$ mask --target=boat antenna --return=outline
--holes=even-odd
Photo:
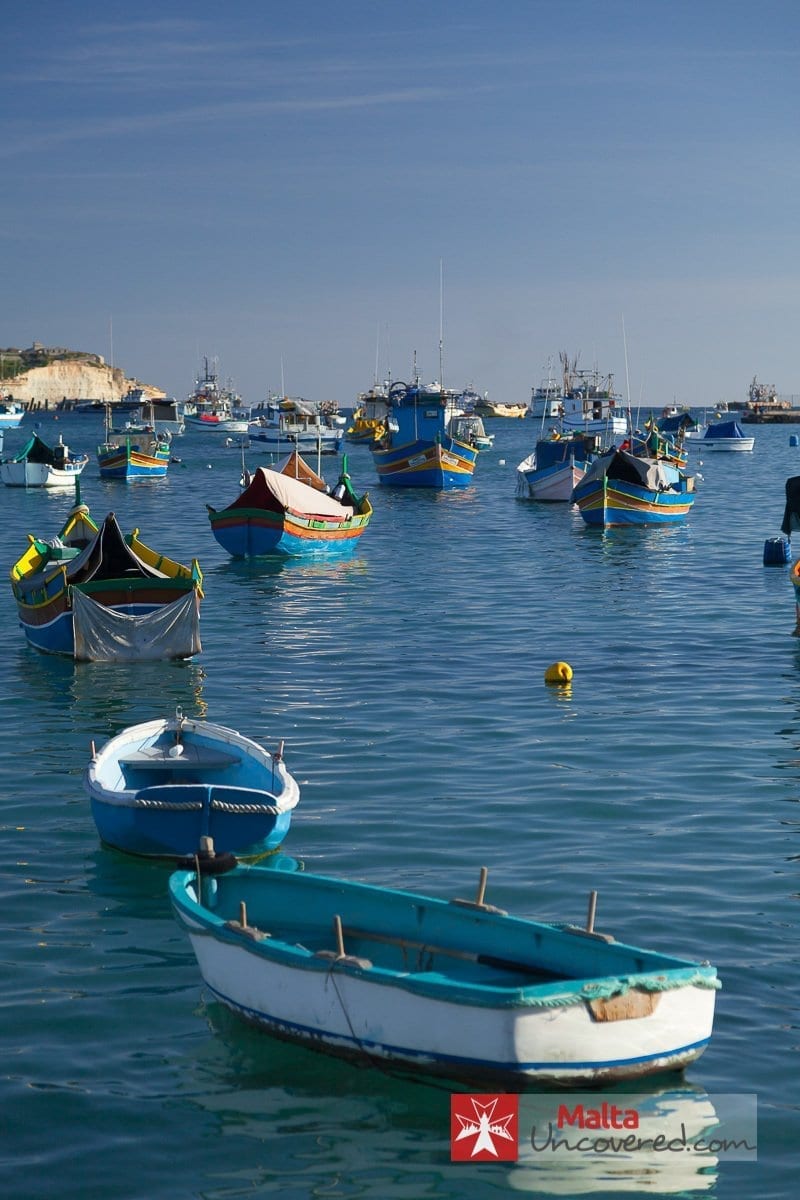
[[[379,374],[379,356],[380,334],[380,324],[378,321],[376,331],[376,347],[375,358],[374,381],[374,385],[377,389]]]
[[[439,380],[440,386],[444,392],[443,357],[443,263],[440,257],[439,269],[440,279],[440,301],[439,344]]]
[[[622,325],[624,354],[626,378],[626,396],[629,419],[629,427],[631,424],[631,410],[629,370],[625,325],[624,314],[622,314]],[[633,435],[633,428],[631,427],[628,432]]]

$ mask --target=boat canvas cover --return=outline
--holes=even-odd
[[[670,472],[660,461],[631,454],[621,450],[616,450],[597,459],[584,476],[583,484],[602,479],[604,475],[611,479],[634,484],[655,491],[662,491],[674,486],[678,476],[674,468]]]
[[[127,544],[114,514],[109,512],[95,538],[81,555],[71,561],[67,569],[67,583],[77,585],[88,582],[129,577],[166,578],[164,573],[151,567],[138,557]]]
[[[230,509],[243,508],[263,508],[272,511],[291,511],[308,515],[322,516],[343,520],[353,517],[352,507],[342,505],[330,496],[297,480],[268,468],[258,467],[250,484],[229,507]]]
[[[144,614],[126,614],[100,604],[78,590],[72,593],[74,641],[74,658],[79,661],[135,661],[189,658],[202,650],[199,632],[199,597],[194,590],[166,605]]]
[[[19,463],[26,462],[37,464],[56,465],[56,454],[35,432],[20,452],[14,458],[7,461]],[[59,462],[63,463],[66,454],[66,447],[61,446]]]
[[[44,564],[42,569],[17,581],[26,594],[41,588],[53,575],[65,570],[65,586],[83,584],[94,580],[98,581],[123,578],[145,578],[162,579],[167,577],[164,573],[149,566],[135,554],[125,541],[114,514],[110,513],[90,542],[76,556],[67,559],[63,556],[64,544],[59,537],[48,543],[40,543],[43,553],[49,547],[54,552]]]
[[[800,476],[795,476],[787,479],[785,486],[786,501],[781,530],[788,538],[793,533],[800,529]]]
[[[736,439],[740,439],[746,436],[740,426],[736,421],[728,421],[709,425],[704,436],[707,439],[717,439],[721,438]]]
[[[583,457],[583,444],[579,445],[567,438],[563,439],[547,439],[538,441],[536,445],[535,458],[537,470],[543,470],[563,464],[570,462],[571,451],[578,453],[579,457]]]
[[[290,478],[298,479],[314,489],[326,493],[326,487],[324,479],[312,469],[295,449],[273,467],[275,471]]]
[[[658,421],[658,427],[662,433],[676,433],[683,430],[696,428],[697,424],[696,420],[688,413],[683,413],[663,418]]]

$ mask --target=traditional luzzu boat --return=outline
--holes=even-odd
[[[450,490],[471,484],[479,451],[477,447],[455,437],[451,431],[453,419],[464,414],[456,402],[457,393],[442,388],[438,383],[426,386],[417,381],[412,386],[400,381],[393,383],[389,392],[389,413],[385,436],[370,447],[380,483],[391,486],[418,487]]]
[[[40,487],[55,488],[68,486],[74,488],[75,481],[89,461],[87,454],[72,455],[60,436],[54,448],[49,446],[35,432],[26,444],[15,457],[0,461],[0,479],[8,487]]]
[[[345,456],[338,482],[330,492],[321,476],[314,471],[297,452],[293,451],[274,469],[259,467],[251,477],[245,477],[245,489],[226,509],[218,510],[206,505],[213,535],[222,548],[236,558],[266,556],[342,555],[351,552],[368,526],[373,511],[367,493],[359,497],[353,489]]]
[[[92,746],[92,755],[83,780],[90,797],[92,814],[101,840],[110,846],[139,856],[173,858],[196,853],[202,838],[211,837],[218,852],[260,855],[278,849],[289,828],[292,813],[299,800],[299,788],[283,761],[283,742],[273,754],[237,731],[210,722],[185,718],[179,708],[173,719],[148,721],[125,729],[98,750]]]
[[[160,478],[166,476],[171,456],[171,446],[169,435],[156,433],[154,428],[143,426],[138,432],[130,429],[115,430],[111,427],[110,412],[106,408],[106,424],[104,442],[96,448],[99,473],[102,478],[132,481],[148,478]]]
[[[558,432],[548,437],[541,437],[537,440],[534,451],[517,466],[517,495],[549,502],[570,502],[574,489],[583,478],[589,466],[596,456],[598,448],[598,438],[594,435],[576,434],[570,437],[562,437]]]
[[[666,459],[647,457],[614,447],[597,458],[573,490],[572,498],[587,525],[599,527],[662,524],[679,522],[686,517],[695,499],[694,477]]]
[[[57,537],[48,542],[28,535],[29,547],[11,569],[10,576],[20,622],[28,642],[42,652],[66,655],[85,661],[131,661],[190,657],[200,651],[199,608],[202,595],[202,574],[196,559],[189,568],[147,547],[139,538],[137,530],[124,537],[112,512],[99,528],[79,499]]]
[[[485,904],[486,872],[483,868],[476,900],[450,901],[302,872],[290,874],[242,864],[207,879],[198,861],[196,868],[171,875],[170,898],[178,921],[189,935],[205,984],[216,1000],[277,1036],[303,1042],[318,1050],[473,1080],[570,1086],[609,1084],[685,1067],[701,1055],[711,1036],[718,978],[714,967],[621,943],[594,931],[594,892],[586,928],[554,925],[512,916]]]

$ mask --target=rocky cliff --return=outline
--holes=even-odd
[[[65,402],[103,400],[117,402],[133,387],[142,387],[146,396],[156,399],[164,396],[164,391],[125,376],[123,369],[72,360],[74,361],[54,361],[45,366],[33,368],[6,381],[3,387],[9,397],[31,408],[53,408]]]

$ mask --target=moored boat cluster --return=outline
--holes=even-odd
[[[633,946],[595,928],[595,898],[584,925],[555,924],[510,915],[487,903],[485,870],[474,897],[448,899],[357,883],[303,870],[284,853],[301,790],[286,764],[282,741],[272,750],[225,726],[178,713],[123,729],[91,754],[84,778],[101,843],[125,853],[178,863],[169,883],[169,901],[192,944],[205,985],[218,1000],[274,1035],[373,1063],[394,1063],[459,1079],[508,1084],[603,1085],[684,1068],[702,1054],[712,1034],[718,974],[712,965]],[[97,459],[100,477],[130,481],[147,473],[164,478],[183,429],[241,436],[242,468],[239,492],[219,508],[206,505],[210,532],[232,558],[315,555],[330,558],[353,551],[373,518],[372,502],[353,483],[345,455],[334,486],[326,485],[319,459],[347,444],[368,446],[379,483],[389,487],[453,490],[470,485],[479,459],[496,439],[483,422],[530,415],[435,383],[393,381],[362,394],[350,425],[338,411],[282,396],[243,418],[239,400],[207,367],[190,404],[176,414],[175,429],[159,429],[153,411],[112,430],[109,413]],[[205,585],[197,558],[185,566],[151,548],[134,529],[124,533],[112,511],[96,523],[80,496],[80,477],[89,456],[72,456],[62,441],[52,451],[36,433],[16,458],[2,465],[11,486],[58,486],[43,476],[61,469],[77,497],[63,527],[49,540],[32,534],[10,574],[19,617],[27,641],[39,651],[98,661],[188,658],[202,651],[199,627]],[[667,524],[687,517],[696,495],[688,458],[690,416],[674,427],[650,417],[637,429],[612,382],[574,370],[569,387],[542,393],[542,429],[532,453],[517,467],[518,495],[574,504],[589,526]],[[246,467],[246,440],[281,457],[272,466]],[[744,437],[735,422],[724,422],[707,444]]]

